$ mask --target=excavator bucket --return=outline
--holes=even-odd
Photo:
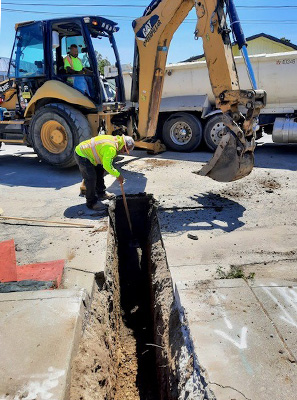
[[[229,182],[237,180],[249,175],[253,168],[254,164],[254,155],[253,150],[244,151],[244,146],[232,133],[228,132],[222,138],[212,158],[200,171],[194,172],[199,175],[211,177],[210,178],[219,182]]]

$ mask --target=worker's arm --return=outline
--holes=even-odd
[[[93,75],[93,71],[91,69],[84,67],[82,71],[80,72],[82,72],[86,75]]]
[[[76,71],[74,70],[70,67],[66,67],[65,70],[66,68],[66,73],[69,74],[73,75],[74,74],[80,74],[84,72],[80,71]]]
[[[102,159],[102,163],[103,167],[108,173],[117,178],[119,178],[121,175],[119,171],[113,166],[113,161],[114,159],[117,155],[116,149],[113,147],[105,146],[101,151]]]

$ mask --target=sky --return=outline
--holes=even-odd
[[[13,0],[0,0],[1,4],[0,56],[1,57],[10,57],[15,33],[14,26],[16,22],[57,18],[65,16],[88,15],[100,15],[119,23],[120,30],[115,35],[122,64],[133,63],[134,39],[134,34],[131,24],[133,19],[142,16],[144,9],[151,2],[146,0]],[[246,38],[262,32],[279,38],[285,37],[297,46],[297,0],[268,0],[235,0],[235,2]],[[194,33],[196,22],[196,13],[193,9],[186,19],[176,32],[171,43],[168,56],[168,63],[174,63],[182,61],[192,56],[203,54],[202,40],[194,41]],[[103,56],[113,61],[112,52],[108,42],[103,40],[97,40],[95,47]]]

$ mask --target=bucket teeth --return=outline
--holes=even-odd
[[[254,155],[252,147],[244,147],[241,141],[240,141],[232,134],[229,132],[224,135],[217,148],[212,159],[199,171],[193,173],[203,176],[207,176],[219,182],[231,182],[242,178],[250,174],[254,165]]]

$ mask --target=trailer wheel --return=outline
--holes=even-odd
[[[198,118],[191,114],[183,113],[177,113],[170,116],[165,122],[163,128],[162,138],[166,146],[173,150],[183,152],[189,152],[194,150],[200,145],[202,138],[202,127],[201,123]]]
[[[203,134],[204,136],[204,140],[207,146],[210,150],[215,151],[224,133],[225,124],[223,123],[222,116],[221,114],[216,114],[211,117],[205,125]]]
[[[70,106],[60,103],[48,104],[38,110],[31,121],[29,134],[35,151],[41,159],[52,165],[62,168],[67,168],[75,165],[74,152],[76,145],[92,136],[91,129],[86,117],[79,111]]]

